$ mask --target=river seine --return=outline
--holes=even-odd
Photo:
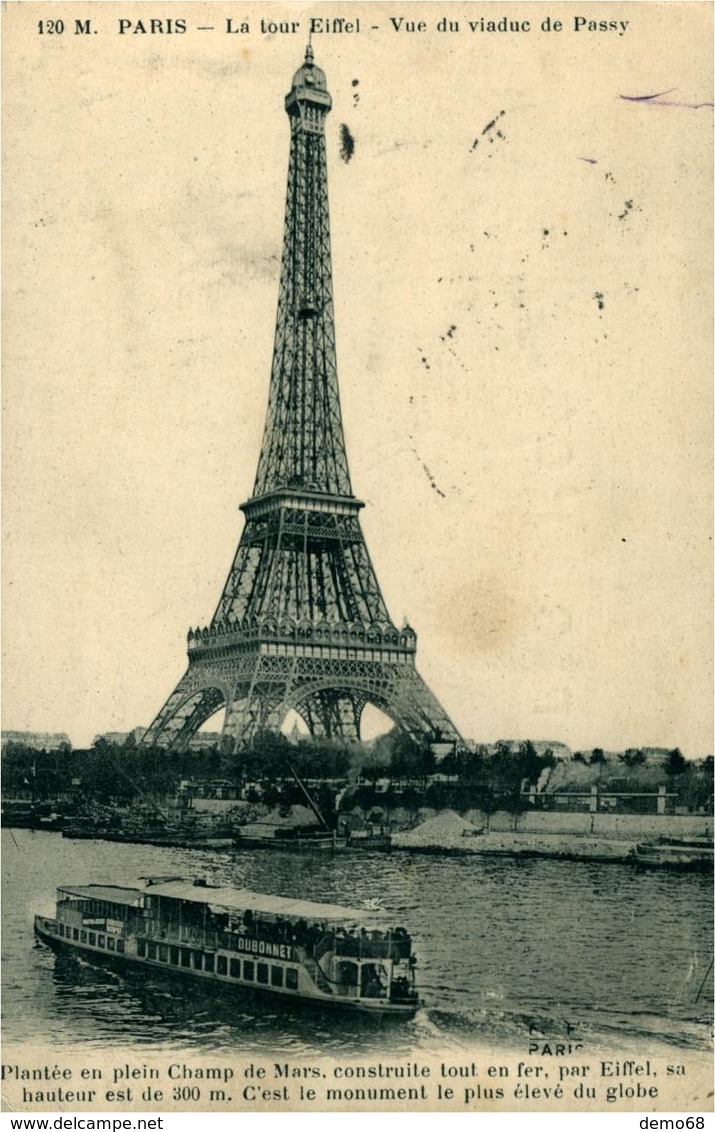
[[[642,1042],[650,1048],[708,1048],[712,995],[712,878],[706,875],[638,871],[628,866],[539,859],[433,857],[395,853],[292,854],[272,851],[210,852],[61,838],[60,833],[2,830],[3,869],[2,940],[4,1040],[51,1043],[61,1049],[78,1043],[191,1050],[221,1049],[270,1055],[281,1051],[301,1058],[330,1050],[335,1056],[467,1047],[471,1041],[523,1049],[529,1033],[573,1033],[614,1045]],[[211,882],[346,904],[380,906],[396,925],[405,925],[414,937],[419,985],[424,1004],[413,1021],[380,1026],[373,1020],[280,1004],[239,992],[226,997],[207,997],[201,989],[102,971],[72,960],[60,959],[33,940],[33,913],[52,914],[57,884],[102,882],[131,885],[144,875],[204,876]]]

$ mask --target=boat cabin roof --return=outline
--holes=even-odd
[[[128,906],[140,906],[144,894],[142,890],[111,885],[97,885],[84,886],[64,885],[59,886],[58,892],[86,899],[91,899]]]
[[[385,929],[384,913],[369,909],[358,909],[341,905],[277,896],[231,887],[213,887],[184,880],[168,880],[150,884],[144,889],[96,884],[83,886],[65,885],[58,886],[58,893],[83,898],[136,907],[142,906],[147,896],[154,896],[208,906],[215,911],[233,911],[265,913],[293,920],[319,921]]]
[[[146,894],[207,905],[215,910],[246,911],[271,914],[294,920],[326,921],[384,928],[384,921],[379,912],[367,909],[357,909],[340,905],[271,895],[230,887],[214,887],[198,885],[183,880],[166,883],[152,884]]]

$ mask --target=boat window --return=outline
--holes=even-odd
[[[175,965],[179,965],[179,948],[173,945],[170,949],[170,962]]]
[[[156,960],[157,956],[157,944],[152,941],[148,941],[148,958],[151,960]]]
[[[222,955],[217,955],[217,975],[227,975],[227,960],[226,956]]]
[[[59,934],[60,936],[64,936],[65,932],[64,931],[64,925],[60,924],[58,927]]]
[[[241,974],[241,959],[231,958],[230,963],[230,976],[236,978],[240,978]]]
[[[137,942],[137,954],[139,958],[146,958],[146,941],[143,939],[139,939]],[[101,945],[101,936],[100,938],[100,947]]]
[[[361,993],[363,997],[376,998],[385,996],[386,990],[382,978],[384,971],[382,965],[370,963],[363,963],[361,970]]]
[[[348,961],[340,961],[337,966],[338,972],[338,981],[346,986],[351,987],[356,986],[358,982],[358,969],[356,963]]]
[[[298,990],[298,970],[295,968],[286,968],[286,987],[291,990]]]
[[[73,936],[73,940],[77,941],[79,937],[79,933],[77,928],[73,928],[72,930]]]
[[[89,932],[89,937],[88,937],[90,945],[96,945],[96,933],[94,932]]]
[[[181,948],[181,966],[185,968],[189,968],[191,964],[191,954],[190,950],[186,948]]]
[[[168,948],[166,944],[159,944],[158,951],[159,960],[163,962],[168,962]]]
[[[213,953],[204,953],[204,970],[207,972],[213,972],[215,965],[215,957]]]
[[[258,963],[256,975],[258,983],[268,984],[268,965],[265,963]]]
[[[254,962],[250,960],[245,960],[243,964],[243,977],[245,980],[254,981]]]
[[[275,987],[283,987],[283,968],[278,966],[271,966],[271,985]]]
[[[194,969],[198,970],[202,970],[202,957],[203,953],[198,950],[193,950],[193,965]]]
[[[99,947],[104,948],[106,947],[106,939],[104,935],[98,935],[98,943]]]
[[[86,943],[87,941],[87,934],[86,930],[81,930],[80,933],[80,942]]]
[[[125,948],[125,944],[123,939],[117,939],[116,944],[117,952],[124,953]]]
[[[107,936],[107,943],[108,949],[114,951],[115,949],[115,938],[111,936]]]

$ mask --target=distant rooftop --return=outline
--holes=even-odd
[[[68,734],[64,733],[36,731],[2,730],[0,734],[0,741],[3,749],[10,742],[23,743],[30,747],[50,749],[55,748],[64,743],[71,745]]]

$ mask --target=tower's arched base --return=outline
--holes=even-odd
[[[459,737],[450,720],[416,670],[409,654],[396,660],[332,657],[328,646],[325,656],[288,655],[278,656],[252,651],[233,660],[212,661],[205,655],[190,664],[188,670],[143,738],[143,744],[185,749],[202,724],[225,702],[226,707],[222,737],[223,749],[239,749],[261,729],[278,731],[288,711],[294,709],[304,720],[312,736],[359,740],[362,710],[368,702],[381,710],[401,729],[414,736],[458,742]]]

